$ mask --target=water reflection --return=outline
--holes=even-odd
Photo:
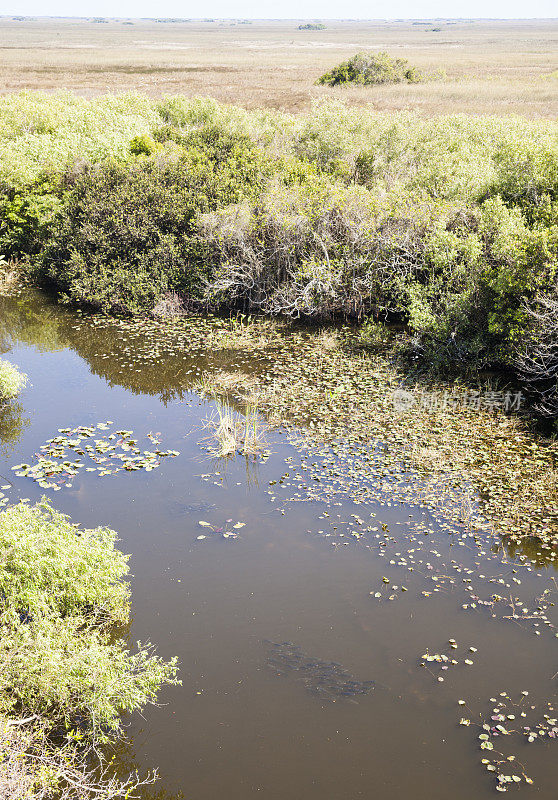
[[[7,458],[10,456],[17,442],[22,435],[24,430],[30,423],[30,419],[26,414],[23,405],[17,401],[12,400],[5,403],[0,403],[0,456]]]
[[[30,290],[23,290],[19,295],[10,297],[0,297],[0,352],[6,352],[16,343],[32,346],[43,352],[60,350],[69,345],[66,333],[71,318],[69,313],[62,310],[58,307],[45,296]]]

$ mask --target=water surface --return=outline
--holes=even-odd
[[[10,501],[47,495],[56,507],[84,526],[107,525],[119,532],[121,549],[131,555],[133,615],[129,641],[154,641],[163,657],[180,656],[182,685],[165,690],[161,705],[130,721],[132,748],[138,769],[159,768],[162,789],[170,795],[181,790],[190,800],[251,800],[389,798],[396,800],[484,800],[494,795],[494,778],[482,767],[477,728],[458,725],[461,717],[480,723],[502,691],[521,701],[530,714],[549,713],[546,704],[556,699],[556,612],[546,602],[556,600],[555,570],[509,554],[486,532],[444,527],[444,519],[424,506],[401,504],[384,492],[384,500],[357,501],[346,488],[358,473],[358,463],[321,444],[301,448],[285,430],[269,434],[270,458],[254,463],[239,456],[224,463],[210,460],[203,449],[203,425],[215,406],[195,393],[196,381],[205,370],[241,368],[247,372],[270,368],[264,357],[232,352],[207,354],[189,350],[185,339],[173,350],[128,336],[116,326],[96,326],[84,315],[58,308],[38,294],[0,299],[0,350],[30,376],[29,387],[0,417],[0,470]],[[108,422],[133,432],[143,449],[149,447],[148,433],[157,433],[163,447],[180,451],[153,471],[123,472],[105,477],[83,471],[56,493],[13,473],[11,466],[28,461],[58,429]],[[503,749],[523,763],[534,784],[510,789],[545,800],[556,800],[558,776],[555,741],[529,743],[517,736],[501,737]],[[513,614],[503,601],[487,606],[493,594],[525,603],[525,619],[503,619]],[[420,667],[426,649],[460,661],[445,671],[436,662]],[[242,521],[237,538],[224,538],[199,525],[200,519],[226,531]],[[325,692],[321,688],[329,669],[332,677]],[[370,474],[370,484],[381,485],[378,475]]]

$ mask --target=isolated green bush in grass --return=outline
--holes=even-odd
[[[0,402],[16,396],[22,390],[26,383],[27,377],[23,374],[15,367],[6,360],[0,359]]]
[[[374,54],[369,54],[362,52],[333,68],[318,79],[316,83],[332,86],[348,83],[363,85],[368,85],[392,83],[415,83],[422,80],[421,74],[404,59],[393,58],[385,52]]]

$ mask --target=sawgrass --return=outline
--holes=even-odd
[[[255,20],[247,25],[228,20],[157,23],[143,19],[126,26],[119,19],[96,25],[89,20],[44,18],[24,21],[0,20],[3,48],[0,55],[0,91],[69,89],[87,97],[113,92],[138,91],[157,98],[166,94],[205,95],[249,108],[262,107],[298,112],[309,109],[312,98],[337,93],[355,104],[371,104],[379,110],[419,109],[429,115],[463,112],[471,114],[519,114],[530,117],[557,118],[558,94],[552,74],[556,69],[555,54],[556,20],[506,20],[439,21],[427,26],[413,25],[411,21],[327,21],[325,30],[298,30],[299,20]],[[425,75],[443,69],[447,76],[441,81],[419,84],[337,90],[313,85],[318,76],[361,51],[383,51],[395,57],[406,57]]]

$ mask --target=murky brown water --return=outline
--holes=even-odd
[[[343,488],[355,473],[355,465],[324,447],[300,451],[285,432],[270,434],[271,457],[263,463],[251,464],[239,456],[223,465],[207,460],[200,445],[202,424],[214,406],[191,390],[201,371],[239,364],[248,371],[262,366],[237,354],[196,355],[162,352],[156,363],[138,361],[120,330],[98,327],[32,293],[0,300],[0,350],[30,376],[30,387],[0,417],[0,474],[14,483],[9,501],[47,494],[60,509],[85,526],[107,525],[119,531],[123,551],[131,553],[133,612],[130,640],[155,641],[162,656],[179,655],[183,685],[166,690],[160,706],[131,721],[132,750],[139,769],[158,767],[164,793],[182,792],[192,800],[286,800],[351,800],[362,797],[425,800],[483,800],[494,795],[495,779],[479,762],[494,753],[479,750],[479,727],[458,725],[460,719],[483,722],[502,691],[523,702],[505,730],[534,724],[556,698],[557,625],[555,570],[506,554],[488,535],[448,530],[424,508],[389,502],[354,503]],[[123,472],[105,477],[83,471],[56,494],[11,471],[11,466],[27,460],[59,429],[107,421],[131,431],[146,448],[148,432],[160,432],[161,446],[181,452],[152,471]],[[522,775],[519,761],[535,784],[511,786],[510,791],[556,800],[558,774],[556,741],[546,736],[532,744],[516,734],[494,738],[495,748],[517,758],[499,772]],[[328,466],[333,472],[327,498],[318,500],[315,480]],[[436,661],[420,667],[425,650],[459,661],[444,671]],[[200,519],[225,530],[242,521],[237,538],[226,538],[199,526]],[[493,594],[513,600],[517,614],[503,601],[487,606]],[[360,682],[374,681],[374,688],[361,693]]]

